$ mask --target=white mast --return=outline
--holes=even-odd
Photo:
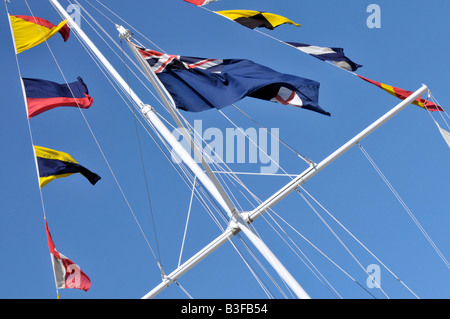
[[[226,199],[213,182],[172,134],[156,114],[150,105],[144,104],[141,100],[129,86],[115,69],[98,49],[84,32],[73,20],[60,4],[57,0],[49,0],[65,18],[69,23],[72,29],[76,31],[104,66],[130,96],[140,108],[145,119],[150,122],[181,159],[182,159],[203,185],[230,217],[230,225],[242,231],[255,246],[297,296],[302,299],[309,299],[309,296],[261,239],[250,229],[241,216],[234,208],[229,206],[230,201]],[[169,278],[169,281],[173,280]]]

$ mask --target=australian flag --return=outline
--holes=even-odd
[[[318,105],[319,89],[320,84],[315,81],[292,75],[277,72],[269,68],[245,59],[208,59],[164,54],[153,50],[139,48],[139,52],[148,62],[155,73],[171,95],[178,109],[193,112],[199,112],[214,108],[219,109],[226,107],[248,96],[282,104],[295,106],[321,113],[327,115],[331,115]]]

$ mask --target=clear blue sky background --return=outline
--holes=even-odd
[[[316,80],[321,83],[319,104],[333,115],[329,117],[305,110],[247,98],[236,104],[267,128],[279,128],[281,139],[317,163],[398,103],[398,99],[348,73],[219,16],[180,0],[152,1],[124,1],[110,0],[108,6],[168,53],[209,58],[246,58],[280,71]],[[93,187],[79,174],[53,181],[42,190],[47,218],[57,249],[80,266],[93,282],[90,292],[68,289],[60,292],[61,298],[140,298],[161,281],[160,272],[148,247],[79,111],[74,108],[58,108],[31,119],[30,124],[35,144],[67,152],[81,164],[102,176],[102,180]],[[211,10],[246,9],[276,13],[287,17],[303,26],[284,25],[272,31],[261,30],[281,40],[344,48],[348,57],[365,66],[356,72],[371,79],[412,91],[426,83],[445,110],[449,109],[449,2],[436,0],[316,1],[223,0],[206,6]],[[49,43],[67,79],[73,82],[78,75],[83,78],[95,100],[92,108],[83,111],[152,246],[156,250],[152,218],[155,222],[162,264],[166,273],[176,269],[191,192],[142,128],[136,124],[132,114],[103,76],[73,35],[65,44],[57,34]],[[0,298],[56,298],[53,274],[45,233],[40,195],[25,109],[6,12],[3,7],[0,19],[2,110],[0,121],[1,156],[0,161]],[[354,148],[308,182],[304,187],[421,298],[450,298],[449,270],[358,149]],[[362,143],[405,201],[415,216],[447,258],[450,254],[449,237],[449,149],[427,111],[412,104]],[[343,298],[387,298],[379,289],[366,288],[367,275],[324,225],[298,194],[292,194],[275,207],[275,211],[306,237],[365,288],[360,287],[293,232],[283,225],[302,250]],[[226,244],[180,279],[182,286],[195,298],[267,298],[231,245]],[[255,224],[257,230],[312,298],[335,298],[327,286],[317,279],[277,236],[261,217]],[[63,79],[46,45],[42,44],[18,55],[23,77],[42,78],[62,83]],[[219,230],[198,202],[194,200],[183,260],[191,256],[219,234]],[[286,177],[242,176],[242,180],[262,201],[290,180]],[[381,286],[390,298],[415,298],[386,269],[381,268]],[[371,264],[379,264],[328,217],[323,215],[365,268]],[[233,126],[221,115],[213,110],[197,114],[183,113],[189,121],[201,118],[204,128],[216,127],[224,131]],[[280,144],[280,165],[291,174],[301,173],[308,166]],[[35,15],[57,24],[61,19],[48,1],[29,1]],[[125,66],[102,42],[83,19],[82,26],[125,78]],[[381,29],[371,29],[366,25],[367,5],[377,3],[381,9]],[[161,105],[130,76],[130,82],[142,99],[167,116]],[[257,126],[230,107],[223,111],[245,129]],[[157,298],[188,298],[180,288],[173,284]],[[115,27],[82,1],[114,39],[118,39]],[[31,15],[23,1],[10,0],[10,14]],[[154,214],[150,213],[138,141],[139,135]],[[258,172],[260,165],[229,164],[236,171]],[[278,299],[282,297],[255,263],[250,261]],[[432,114],[441,126],[446,127],[439,114]],[[248,203],[243,202],[244,209],[252,209]]]

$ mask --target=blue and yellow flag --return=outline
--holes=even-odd
[[[69,154],[39,146],[34,146],[38,166],[40,187],[43,187],[51,181],[55,179],[69,176],[75,173],[79,173],[86,177],[92,185],[95,185],[97,181],[101,179],[101,177],[78,164]]]

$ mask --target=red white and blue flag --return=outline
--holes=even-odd
[[[318,105],[320,83],[312,80],[292,75],[281,73],[249,60],[241,59],[209,59],[166,54],[142,48],[137,49],[147,61],[172,97],[177,108],[192,112],[199,112],[214,108],[219,109],[231,105],[247,96],[287,105],[299,107],[327,115],[331,115]]]
[[[329,61],[333,63],[337,66],[345,70],[350,71],[354,71],[363,66],[354,62],[344,55],[344,50],[341,48],[326,47],[322,47],[306,44],[294,42],[285,42],[288,44],[295,47],[299,50],[312,56],[323,61]]]

